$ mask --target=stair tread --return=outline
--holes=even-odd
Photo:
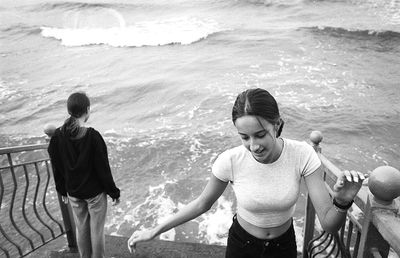
[[[154,240],[147,242],[142,242],[137,245],[137,250],[135,254],[130,254],[127,245],[128,238],[124,237],[106,235],[106,257],[119,257],[123,258],[127,257],[144,258],[162,258],[166,257],[171,258],[201,258],[205,257],[210,258],[225,257],[225,246],[201,244],[197,243],[176,242],[160,240]],[[79,254],[66,251],[51,251],[48,255],[49,258],[79,258]]]

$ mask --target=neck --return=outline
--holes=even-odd
[[[82,117],[77,118],[77,121],[80,127],[83,127],[84,126],[86,121],[85,116],[80,116]]]
[[[273,153],[272,154],[269,159],[261,163],[269,164],[274,162],[279,159],[280,156],[282,152],[284,143],[283,144],[283,139],[280,138],[276,138],[274,149]]]

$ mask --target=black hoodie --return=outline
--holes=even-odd
[[[120,198],[120,191],[116,186],[114,182],[109,164],[106,144],[99,132],[92,128],[87,128],[86,134],[82,138],[76,139],[72,139],[64,134],[60,128],[57,128],[50,141],[48,150],[52,164],[54,177],[57,191],[64,196],[69,195],[81,199],[86,199],[91,198],[103,192],[104,192],[114,199]]]

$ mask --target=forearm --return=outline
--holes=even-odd
[[[205,212],[210,208],[200,203],[199,199],[196,199],[181,209],[175,214],[166,220],[166,221],[159,225],[154,228],[154,237],[173,228],[191,220],[199,216]]]
[[[346,218],[347,213],[342,211],[339,211],[333,204],[326,213],[324,217],[320,221],[322,226],[324,230],[330,233],[332,233],[337,232],[344,223]]]

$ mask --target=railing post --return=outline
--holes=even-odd
[[[399,207],[396,206],[394,199],[400,196],[400,172],[395,168],[388,166],[383,166],[377,168],[371,172],[368,182],[369,192],[367,201],[364,212],[364,218],[360,243],[360,250],[357,257],[360,258],[375,258],[378,252],[381,257],[387,257],[390,249],[390,244],[386,241],[373,222],[374,216],[374,211],[379,210],[385,210],[389,212],[394,216],[396,216]],[[390,228],[391,225],[385,225]]]
[[[305,218],[303,230],[304,241],[303,244],[303,258],[307,258],[308,257],[307,246],[313,237],[314,233],[315,219],[315,210],[312,203],[308,193],[307,193],[305,209]],[[322,133],[319,131],[313,131],[310,135],[310,139],[316,152],[321,153],[321,148],[319,145],[323,138]]]
[[[62,200],[61,194],[57,193],[58,199],[59,204],[64,225],[68,243],[69,250],[73,252],[77,252],[76,232],[73,214],[72,215],[72,210],[69,204],[65,204]],[[56,129],[55,125],[47,124],[44,127],[44,132],[48,137],[47,142],[53,136]]]
[[[77,252],[76,232],[75,225],[73,217],[72,210],[69,204],[67,204],[63,203],[61,195],[57,193],[62,216],[65,230],[67,238],[69,250],[73,252]]]

